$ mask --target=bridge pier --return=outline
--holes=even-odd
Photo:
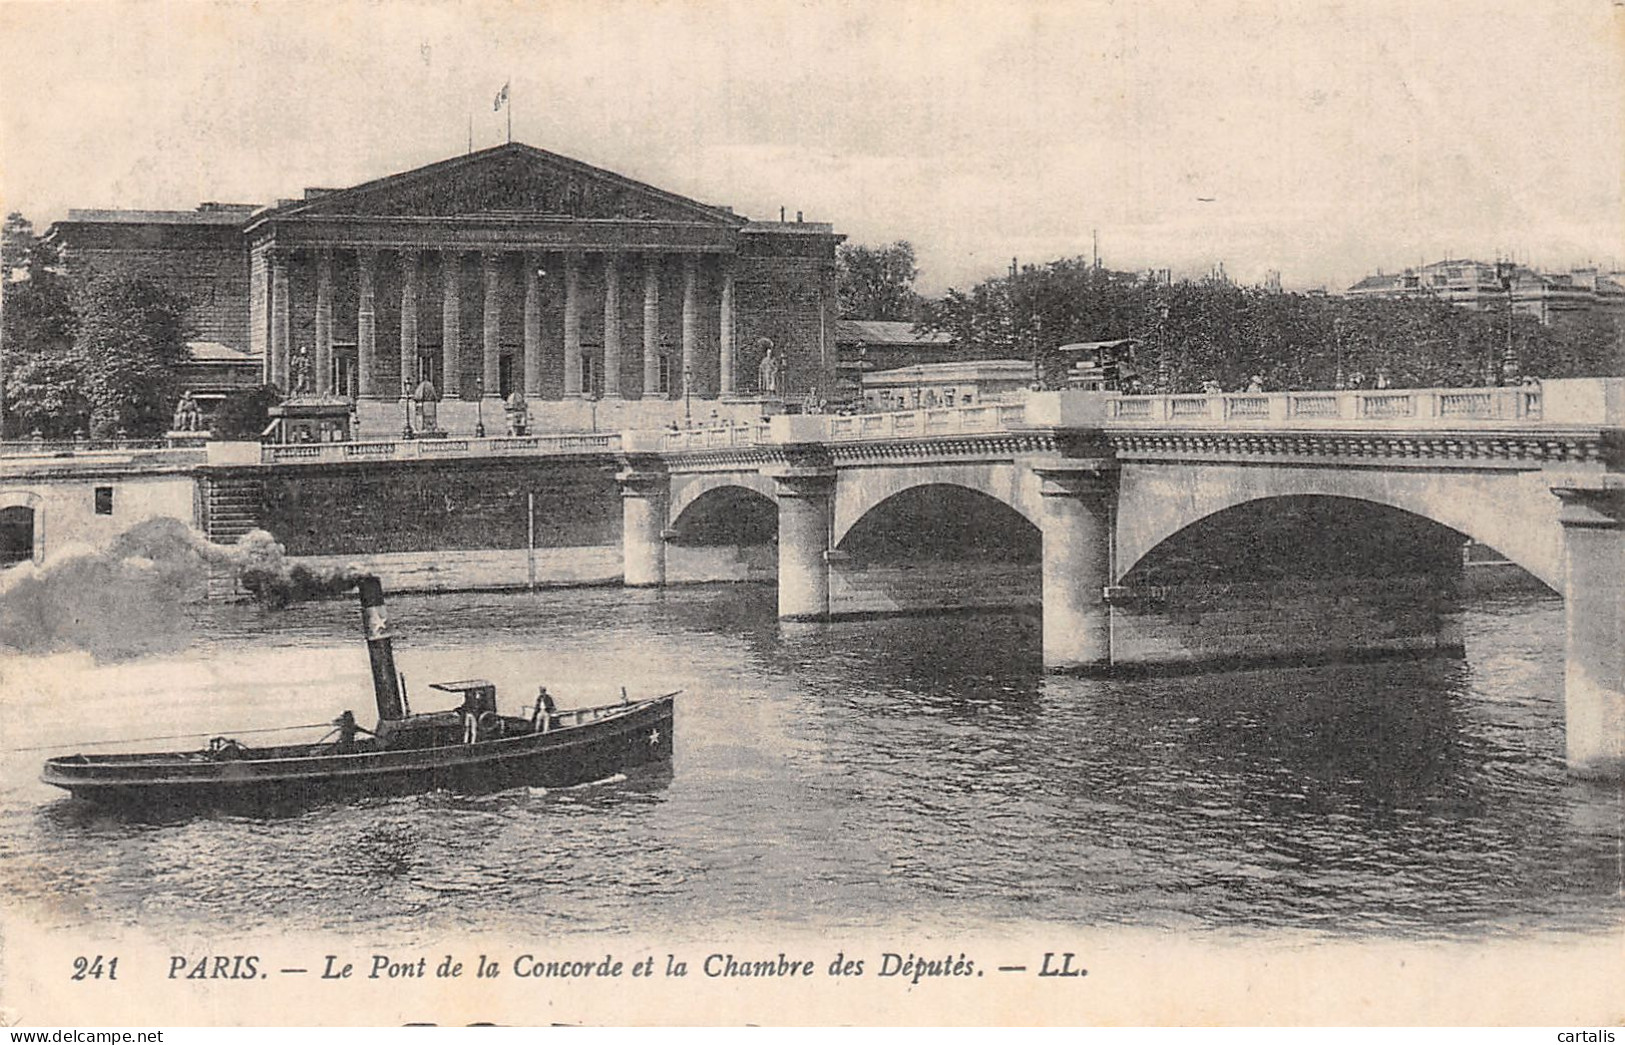
[[[1110,616],[1103,589],[1111,582],[1112,506],[1117,478],[1108,461],[1087,461],[1060,467],[1035,467],[1042,484],[1042,652],[1045,668],[1066,670],[1107,667],[1112,661]]]
[[[663,586],[666,579],[666,548],[664,535],[669,498],[670,478],[664,471],[645,470],[629,467],[616,475],[621,490],[623,510],[623,584],[633,587]]]
[[[1563,502],[1560,517],[1564,535],[1566,636],[1565,703],[1566,753],[1569,770],[1578,776],[1625,777],[1625,488],[1606,483],[1599,487],[1557,487],[1552,490]]]
[[[829,566],[827,557],[831,532],[834,473],[830,468],[791,466],[771,474],[777,485],[778,517],[778,615],[781,620],[823,620],[829,617]]]

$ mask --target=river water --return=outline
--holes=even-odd
[[[191,643],[178,651],[109,665],[71,654],[4,660],[5,769],[0,789],[0,874],[6,902],[46,925],[322,929],[413,937],[525,924],[540,933],[686,932],[708,926],[834,928],[902,923],[946,932],[1041,923],[1248,935],[1286,929],[1331,937],[1470,938],[1616,931],[1623,923],[1620,786],[1569,780],[1562,766],[1562,602],[1523,595],[1472,600],[1460,617],[1466,658],[1101,681],[1042,674],[1035,615],[1005,612],[781,627],[771,586],[737,585],[650,591],[608,590],[392,598],[400,665],[419,710],[432,706],[427,682],[481,675],[500,683],[505,710],[520,711],[541,680],[567,705],[681,688],[671,769],[560,791],[520,790],[473,798],[442,793],[325,807],[274,818],[202,816],[171,823],[134,823],[70,800],[35,780],[42,753],[14,749],[197,730],[223,733],[276,723],[323,723],[346,706],[371,721],[370,686],[353,603],[341,600],[272,611],[244,605],[197,606]]]

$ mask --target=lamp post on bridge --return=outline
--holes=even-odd
[[[1042,366],[1042,316],[1036,312],[1032,316],[1032,333],[1031,337],[1032,345],[1031,351],[1033,364],[1033,391],[1040,391],[1044,389],[1044,382]]]
[[[1334,390],[1343,391],[1346,387],[1344,364],[1343,335],[1344,321],[1338,316],[1332,321],[1334,339],[1335,357]]]
[[[1171,393],[1171,362],[1169,356],[1166,333],[1167,321],[1171,310],[1167,301],[1159,301],[1156,306],[1157,316],[1154,328],[1156,343],[1156,393],[1164,395]]]
[[[1496,272],[1506,296],[1506,334],[1505,345],[1501,361],[1499,384],[1508,385],[1515,383],[1519,375],[1519,364],[1514,344],[1513,322],[1514,318],[1514,298],[1513,289],[1516,271],[1516,264],[1510,260],[1496,262]]]

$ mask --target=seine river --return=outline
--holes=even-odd
[[[1623,922],[1620,787],[1571,781],[1562,769],[1562,602],[1523,595],[1471,601],[1461,619],[1466,658],[1104,681],[1042,675],[1036,617],[1022,613],[904,618],[780,628],[771,586],[713,586],[648,593],[616,589],[392,598],[399,662],[419,710],[433,706],[427,682],[485,675],[502,685],[505,709],[522,710],[541,680],[567,705],[681,687],[671,769],[562,791],[518,790],[476,798],[444,794],[318,808],[280,818],[200,817],[173,823],[128,823],[37,783],[39,753],[15,750],[115,738],[325,722],[346,706],[374,717],[355,604],[344,599],[272,611],[241,605],[199,607],[190,646],[110,666],[76,655],[7,658],[3,668],[5,762],[0,829],[2,900],[45,924],[322,929],[409,936],[525,925],[544,934],[695,931],[704,926],[869,927],[900,922],[944,932],[1041,923],[1246,935],[1284,928],[1332,937],[1470,938],[1616,931]]]

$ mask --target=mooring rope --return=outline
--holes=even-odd
[[[259,734],[318,728],[332,729],[334,722],[329,720],[321,723],[229,731],[209,731],[193,733],[152,736],[133,738],[120,738],[98,741],[91,741],[10,748],[4,749],[9,752],[26,752],[63,749],[71,746],[86,747],[165,740],[187,739],[200,737],[209,738],[218,736]]]

